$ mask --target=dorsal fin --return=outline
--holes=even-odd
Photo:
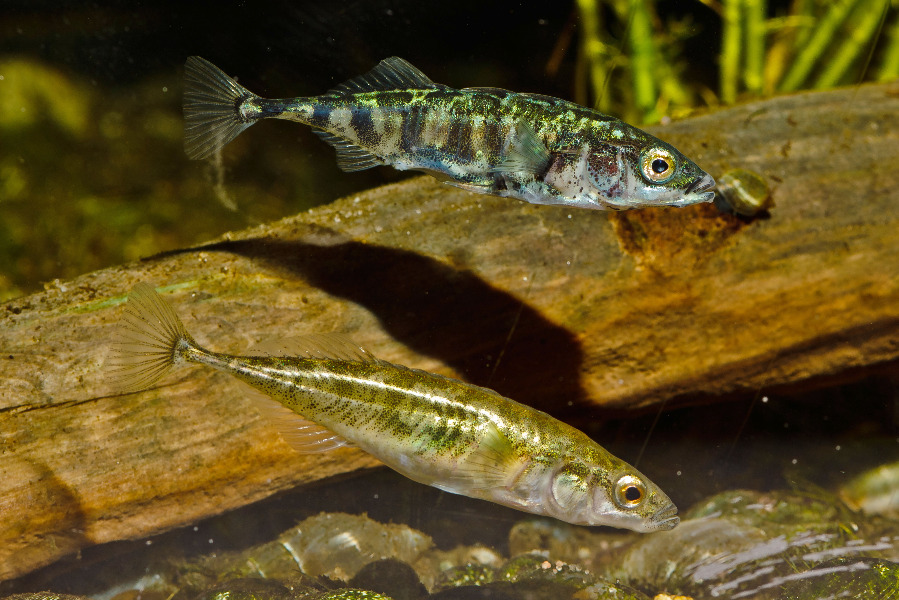
[[[348,336],[338,333],[325,333],[323,334],[310,334],[285,338],[275,337],[266,338],[253,345],[248,352],[253,355],[280,357],[295,356],[316,359],[334,359],[358,362],[376,362],[376,358],[369,352],[357,344]]]
[[[432,81],[423,73],[404,59],[394,56],[383,60],[367,73],[353,78],[337,86],[327,93],[332,94],[348,94],[376,91],[411,89],[436,89],[445,87]]]
[[[474,87],[470,87],[462,88],[462,91],[470,91],[488,93],[499,96],[506,96],[511,94],[515,94],[515,92],[502,88],[487,86],[476,86]]]

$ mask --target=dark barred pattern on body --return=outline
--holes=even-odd
[[[534,203],[617,210],[658,205],[682,206],[712,200],[714,180],[670,145],[611,116],[560,99],[534,94],[522,94],[496,88],[453,89],[432,81],[410,64],[396,57],[386,59],[368,73],[340,85],[322,96],[274,100],[257,97],[200,57],[191,57],[187,64],[189,88],[185,95],[186,150],[192,158],[208,157],[258,119],[269,118],[292,120],[311,126],[321,138],[336,149],[339,168],[349,172],[386,164],[400,170],[421,170],[472,192],[512,197]]]

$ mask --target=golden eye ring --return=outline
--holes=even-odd
[[[677,162],[675,156],[669,151],[664,148],[658,147],[647,149],[643,154],[641,162],[641,172],[646,179],[654,183],[664,183],[673,177],[677,169]]]
[[[616,482],[614,490],[616,503],[623,508],[635,508],[643,503],[646,496],[646,489],[644,484],[639,478],[629,475],[624,475]]]

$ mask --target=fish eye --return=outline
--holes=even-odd
[[[640,505],[645,498],[646,494],[645,486],[639,478],[629,475],[624,475],[615,483],[615,500],[618,505],[623,508],[634,508]]]
[[[663,183],[667,181],[674,175],[678,163],[672,153],[664,148],[651,148],[644,152],[641,162],[641,171],[645,178],[654,183]]]

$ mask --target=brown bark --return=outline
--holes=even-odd
[[[240,352],[264,336],[330,331],[347,333],[383,359],[462,377],[571,420],[585,404],[618,409],[744,393],[774,386],[796,385],[895,360],[899,351],[898,169],[893,166],[899,142],[899,86],[890,85],[777,98],[685,120],[654,131],[692,156],[714,176],[737,166],[762,174],[774,188],[772,217],[745,222],[705,206],[612,214],[534,205],[466,193],[424,177],[376,189],[276,223],[230,235],[216,243],[94,273],[0,306],[0,578],[13,577],[90,544],[145,535],[236,507],[298,484],[377,463],[359,451],[346,449],[312,456],[295,456],[252,412],[238,381],[197,367],[177,370],[148,392],[121,396],[102,365],[126,293],[136,281],[150,281],[171,291],[168,297],[200,343],[219,351]]]

